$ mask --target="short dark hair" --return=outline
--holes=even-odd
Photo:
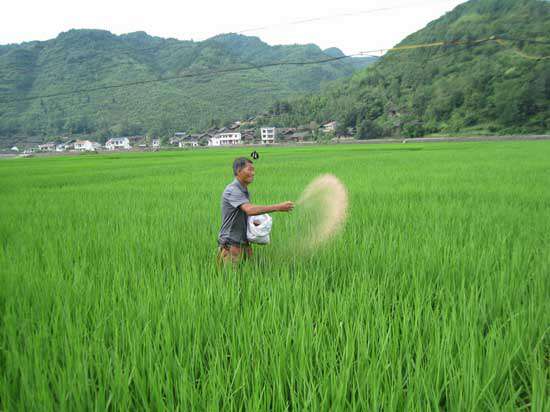
[[[253,164],[253,163],[250,159],[243,157],[239,157],[241,158],[236,158],[233,163],[233,171],[235,176],[237,175],[240,170],[244,168],[248,164]]]

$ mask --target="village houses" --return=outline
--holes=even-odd
[[[276,128],[274,127],[262,127],[261,130],[261,140],[262,144],[271,144],[275,143],[276,133]]]
[[[102,146],[98,143],[93,141],[87,140],[76,140],[74,144],[74,150],[81,151],[95,151],[101,147]]]
[[[175,146],[182,147],[181,144],[185,139],[189,137],[189,135],[185,132],[175,132],[173,136],[169,139],[169,144],[173,146]]]
[[[243,144],[253,144],[255,140],[255,134],[253,129],[244,129],[241,133],[241,140]]]
[[[46,152],[51,152],[55,151],[56,147],[56,144],[53,142],[49,142],[44,144],[39,144],[38,147],[39,151]]]
[[[260,143],[264,145],[270,145],[279,142],[302,142],[312,137],[308,126],[301,126],[297,128],[277,128],[273,126],[259,127],[259,136],[256,129],[250,126],[256,123],[256,119],[251,118],[246,120],[236,121],[225,127],[219,128],[211,128],[202,133],[191,134],[181,131],[177,132],[168,140],[170,145],[182,148],[194,148],[205,145],[213,147]],[[104,146],[106,150],[129,150],[133,148],[143,148],[150,147],[157,150],[161,147],[161,139],[144,136],[128,136],[126,137],[114,137],[109,139]],[[84,151],[96,151],[102,147],[97,143],[89,140],[63,140],[37,145],[34,150],[50,152],[61,152],[69,150]],[[337,126],[336,120],[321,125],[320,130],[325,133],[335,133]],[[339,141],[343,139],[341,135]]]
[[[200,136],[198,135],[189,135],[179,141],[178,146],[178,147],[182,148],[189,147],[197,147],[199,146],[199,142]]]
[[[321,128],[322,132],[326,133],[330,133],[330,132],[334,133],[336,131],[337,123],[336,121],[332,121],[325,124],[323,124]]]
[[[208,139],[208,146],[219,146],[234,145],[241,144],[241,132],[225,132],[223,133],[219,133],[215,135]]]
[[[127,149],[125,150],[131,149],[131,146],[128,138],[126,137],[121,137],[117,138],[112,138],[107,141],[105,145],[106,150]]]

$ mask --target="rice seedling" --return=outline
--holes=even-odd
[[[299,232],[308,221],[299,206],[291,215],[273,214],[272,245],[255,247],[255,258],[233,270],[219,270],[215,263],[220,193],[231,178],[231,161],[247,149],[206,150],[6,160],[0,162],[0,410],[331,410],[529,410],[548,411],[550,299],[550,141],[523,142],[270,148],[261,151],[255,183],[250,187],[253,202],[262,204],[298,198],[315,177],[331,172],[345,184],[349,198],[348,218],[340,234],[311,253],[301,253]]]

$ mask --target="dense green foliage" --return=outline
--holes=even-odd
[[[66,133],[82,134],[93,133],[103,138],[112,135],[146,133],[164,135],[180,130],[188,131],[239,118],[265,109],[276,100],[318,90],[322,82],[349,75],[370,61],[349,59],[311,66],[289,66],[261,69],[237,73],[178,80],[84,93],[69,97],[57,97],[8,103],[9,100],[99,87],[107,85],[177,76],[184,74],[231,68],[241,68],[278,62],[297,62],[322,60],[343,54],[337,49],[329,49],[327,55],[315,45],[268,46],[257,38],[233,34],[217,36],[202,42],[182,41],[153,37],[141,32],[117,36],[106,31],[90,30],[71,30],[49,41],[0,46],[0,136],[44,136]]]
[[[522,57],[518,50],[530,56],[550,56],[550,2],[537,0],[470,0],[406,39],[399,46],[445,41],[486,39],[496,35],[511,40],[501,44],[491,41],[476,45],[472,44],[390,52],[374,65],[357,73],[350,79],[335,82],[320,94],[285,103],[283,111],[275,107],[276,122],[281,125],[299,125],[315,119],[318,123],[338,119],[342,133],[349,127],[354,127],[359,138],[399,135],[414,137],[425,134],[466,132],[511,133],[550,132],[550,58],[538,60]]]
[[[214,263],[221,191],[232,178],[231,159],[249,152],[242,148],[233,149],[0,160],[0,409],[7,411],[113,410],[228,411],[342,411],[549,411],[548,388],[550,233],[550,141],[517,142],[393,145],[358,145],[265,149],[256,163],[256,181],[251,187],[252,199],[261,204],[297,198],[305,186],[320,173],[334,173],[347,185],[350,196],[350,215],[343,233],[314,256],[297,256],[291,252],[303,220],[299,206],[291,215],[275,214],[271,246],[255,248],[256,257],[235,273],[216,270]]]

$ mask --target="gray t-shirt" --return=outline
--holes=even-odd
[[[248,191],[241,184],[236,178],[235,180],[228,185],[223,192],[221,202],[222,224],[219,234],[218,241],[219,245],[234,244],[240,244],[247,243],[247,214],[241,210],[240,206],[250,202],[250,196]]]

